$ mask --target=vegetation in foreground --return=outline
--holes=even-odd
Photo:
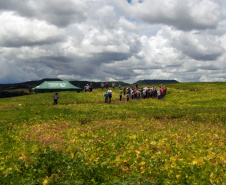
[[[181,84],[169,84],[167,94],[164,100],[151,99],[127,101],[118,102],[118,88],[113,91],[112,104],[104,104],[104,91],[95,88],[93,92],[83,92],[79,93],[67,92],[58,93],[60,97],[58,105],[53,105],[53,93],[43,93],[11,98],[0,99],[0,179],[0,184],[113,184],[225,184],[226,180],[226,136],[225,114],[226,110],[226,83],[185,83]]]

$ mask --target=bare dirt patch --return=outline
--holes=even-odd
[[[48,124],[50,123],[42,124],[40,124],[33,126],[30,128],[28,128],[24,134],[25,139],[27,140],[31,140],[36,142],[40,142],[45,146],[50,146],[50,145],[55,149],[59,149],[65,145],[65,141],[67,140],[67,136],[64,134],[67,130],[71,128],[70,124],[65,122],[57,123],[56,121],[55,123]]]

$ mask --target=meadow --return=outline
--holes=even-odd
[[[123,101],[119,102],[119,92],[118,87],[113,90],[112,104],[104,104],[104,94],[106,90],[96,89],[91,92],[59,92],[58,105],[53,105],[53,99],[54,93],[40,93],[17,97],[0,99],[0,184],[24,184],[33,185],[62,184],[124,184],[135,185],[152,184],[156,185],[165,184],[187,184],[191,185],[226,184],[226,82],[217,83],[187,83],[167,84],[167,94],[163,100],[153,99],[130,100],[128,103],[123,95]]]

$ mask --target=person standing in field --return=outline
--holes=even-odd
[[[89,86],[90,92],[92,92],[93,88],[93,84],[91,82],[90,84],[90,88]]]
[[[58,104],[58,97],[59,99],[58,93],[55,93],[54,98],[54,105]]]
[[[146,90],[143,89],[143,99],[147,98],[146,97]]]
[[[127,101],[128,103],[129,99],[130,94],[128,92],[127,94]]]
[[[119,89],[121,89],[121,84],[119,84]]]
[[[127,94],[130,94],[130,87],[128,87],[126,91],[127,91]]]
[[[105,86],[107,90],[109,86],[107,82],[106,81],[106,85]]]
[[[136,82],[136,89],[138,89],[138,84]]]
[[[109,95],[107,91],[104,95],[105,97],[105,103],[108,103],[108,97]]]
[[[124,94],[124,97],[126,92],[126,87],[124,86],[123,90]]]
[[[137,89],[136,88],[132,91],[134,91],[134,99],[138,98],[137,97]]]
[[[120,101],[122,100],[122,90],[120,89],[119,93]]]
[[[102,81],[101,85],[102,91],[104,87],[104,83]]]
[[[164,97],[166,94],[167,88],[168,87],[164,86]]]
[[[156,86],[155,85],[154,89],[155,87],[154,98],[158,98],[157,92],[158,90]]]
[[[131,88],[130,92],[132,100],[134,97],[134,92],[132,88]]]
[[[157,94],[159,101],[161,99],[161,95],[160,90],[157,90]],[[161,87],[160,86],[160,88],[161,88]]]
[[[91,87],[87,84],[85,88],[85,92],[89,91],[90,88]]]
[[[141,93],[138,89],[136,93],[137,93],[137,100],[141,99],[140,98],[140,93]]]
[[[115,82],[113,82],[112,84],[113,90],[115,87]]]
[[[109,89],[108,91],[109,103],[111,103],[112,94],[112,90]]]
[[[160,99],[163,99],[164,97],[164,89],[161,85],[160,90]]]

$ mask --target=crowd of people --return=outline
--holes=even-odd
[[[138,100],[142,98],[143,99],[153,98],[154,99],[163,99],[166,94],[167,88],[166,86],[160,85],[160,86],[158,90],[156,86],[149,87],[151,88],[146,87],[139,89],[137,84],[130,86],[127,87],[125,86],[122,88],[121,84],[119,84],[119,100],[122,101],[122,96],[124,95],[127,101],[135,99]],[[109,89],[109,83],[108,85],[107,81],[105,85],[102,81],[101,86],[101,87],[103,91],[105,87],[107,89],[106,93],[104,95],[105,99],[105,103],[111,103],[111,101],[113,93],[111,89]],[[88,84],[84,86],[84,91],[87,92],[92,92],[93,88],[93,84],[91,82],[90,85]],[[54,105],[59,103],[56,101],[60,98],[59,97],[57,93],[55,93],[54,98]],[[112,86],[112,88],[115,89],[115,84],[113,81]]]
[[[167,88],[166,86],[161,85],[159,89],[158,90],[156,86],[149,87],[151,88],[146,87],[139,89],[138,88],[138,84],[134,85],[136,86],[132,86],[126,87],[125,85],[122,89],[120,83],[119,85],[119,100],[122,101],[122,100],[123,93],[128,102],[131,98],[132,100],[134,99],[138,100],[141,98],[146,99],[150,98],[157,99],[163,99],[166,94]],[[103,83],[102,82],[101,87],[103,91],[104,87],[107,89],[106,93],[104,95],[105,99],[105,103],[111,103],[112,94],[112,90],[108,89],[109,87],[108,83],[106,81],[106,84]],[[115,88],[115,85],[112,84],[112,87]]]

